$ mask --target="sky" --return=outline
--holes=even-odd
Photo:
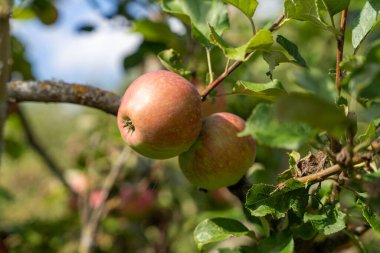
[[[12,21],[12,30],[14,35],[25,44],[27,57],[32,63],[34,76],[40,80],[60,80],[88,84],[112,90],[116,90],[119,84],[123,81],[125,73],[122,66],[122,62],[125,56],[135,52],[142,40],[140,35],[129,31],[124,20],[107,20],[85,0],[61,0],[56,2],[59,10],[59,19],[53,26],[44,26],[39,20]],[[259,20],[277,17],[281,10],[281,0],[261,0],[254,19]],[[92,32],[76,32],[77,27],[85,23],[96,24],[96,30]],[[176,22],[169,22],[173,30],[181,32],[181,26]],[[132,6],[134,13],[140,16],[144,15],[144,10]],[[105,3],[108,1],[99,1]]]

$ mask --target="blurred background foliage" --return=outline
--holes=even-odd
[[[95,207],[103,200],[96,194],[124,145],[118,133],[115,117],[95,110],[73,105],[39,104],[24,103],[10,112],[5,131],[5,152],[0,173],[0,239],[13,253],[40,252],[75,252],[78,248],[84,209]],[[96,252],[197,252],[192,237],[193,229],[202,219],[222,216],[245,220],[239,201],[225,189],[204,193],[190,185],[179,171],[176,159],[153,161],[130,152],[125,167],[112,188],[107,203],[107,214],[101,222],[96,238]],[[121,95],[130,82],[140,74],[163,67],[156,56],[160,51],[171,48],[180,53],[184,64],[191,72],[191,80],[201,90],[207,82],[207,64],[205,50],[191,38],[190,28],[186,26],[174,29],[171,23],[180,21],[162,12],[158,1],[148,0],[86,0],[98,12],[111,22],[123,19],[126,33],[139,33],[143,39],[136,51],[125,56],[121,63],[125,71],[124,81],[116,88]],[[287,89],[294,90],[312,82],[333,82],[327,74],[335,65],[335,40],[331,35],[307,22],[297,22],[289,25],[279,32],[298,45],[299,49],[312,72],[292,64],[282,64],[273,72],[273,78],[280,79]],[[235,81],[268,82],[268,66],[261,57],[255,56],[229,76],[205,106],[204,112],[229,111],[247,118],[259,100],[249,97],[234,95],[228,96]],[[249,178],[251,182],[275,183],[277,174],[287,168],[287,151],[259,146],[255,165],[250,171]],[[38,20],[49,29],[53,29],[60,18],[60,11],[56,6],[58,1],[42,0],[19,0],[14,3],[13,16],[15,20]],[[29,143],[17,110],[22,110],[29,126],[38,142],[63,170],[64,178],[69,182],[76,194],[72,194],[52,172],[37,152]],[[34,80],[33,61],[29,61],[23,43],[15,35],[12,39],[13,67],[13,80]],[[233,7],[229,6],[230,28],[223,37],[233,45],[241,45],[251,37],[250,22]],[[225,59],[221,51],[215,48],[211,53],[214,73],[222,73],[225,67]],[[96,24],[86,22],[77,26],[76,34],[96,32]],[[256,27],[266,27],[274,21],[273,14],[256,21]],[[360,9],[364,1],[352,1],[351,5]],[[146,202],[135,203],[134,193]],[[352,53],[351,45],[345,47],[347,54]],[[346,34],[346,45],[350,45],[350,35]],[[349,18],[357,11],[353,7]],[[376,39],[369,37],[366,44]],[[377,248],[370,252],[378,252]]]

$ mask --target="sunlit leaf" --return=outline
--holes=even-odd
[[[211,35],[210,38],[211,42],[217,46],[222,50],[226,57],[237,60],[243,61],[247,53],[251,53],[255,50],[261,50],[268,49],[273,43],[273,37],[272,33],[268,30],[263,29],[258,31],[247,43],[239,47],[234,47],[230,46],[224,41],[222,37],[220,37],[214,28],[210,26]]]
[[[229,26],[227,11],[225,4],[219,0],[161,0],[162,6],[164,11],[175,15],[190,25],[192,29],[192,36],[199,42],[204,46],[210,47],[209,36],[210,33],[208,25],[213,26],[217,34],[222,34],[224,30],[228,28]]]
[[[211,243],[216,242],[227,239],[234,236],[235,237],[240,236],[249,235],[253,236],[252,232],[240,222],[236,220],[227,218],[215,218],[209,219],[203,221],[195,228],[194,233],[194,238],[197,246],[200,251],[204,245]]]
[[[257,0],[223,0],[226,2],[231,4],[236,7],[240,10],[249,18],[251,18],[254,14],[258,4]]]
[[[347,8],[350,2],[350,0],[323,0],[324,2],[327,6],[329,12],[332,16],[338,13]]]
[[[356,16],[353,23],[352,38],[352,44],[354,48],[357,48],[368,34],[376,23],[379,16],[380,10],[380,1],[376,0],[367,0],[364,5],[360,13],[357,17]]]
[[[327,214],[322,212],[319,214],[315,214],[305,213],[304,218],[304,222],[310,222],[315,229],[325,235],[329,235],[340,231],[346,228],[346,224],[345,220],[346,214],[339,210],[340,205],[338,204],[334,206],[331,206],[331,208],[327,210]],[[325,208],[327,208],[326,205]]]
[[[293,179],[290,179],[282,183],[281,187],[276,188],[276,187],[272,185],[262,184],[255,184],[248,192],[245,206],[248,208],[253,216],[258,216],[260,217],[269,214],[273,215],[276,219],[284,217],[287,211],[291,209],[298,215],[301,216],[305,210],[308,200],[308,193],[305,185]]]
[[[187,70],[185,66],[183,65],[182,60],[179,54],[179,53],[172,49],[168,49],[168,50],[161,51],[158,55],[158,57],[161,62],[167,69],[172,71],[186,78],[190,78],[191,71]]]
[[[275,101],[278,97],[283,95],[287,93],[286,92],[283,87],[280,81],[276,80],[274,80],[268,83],[257,83],[242,81],[238,80],[240,81],[237,81],[233,88],[233,93],[235,94],[239,94],[251,96],[269,101]]]

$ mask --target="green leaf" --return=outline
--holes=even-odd
[[[144,37],[144,41],[160,43],[166,44],[169,47],[177,48],[177,49],[181,47],[178,37],[171,31],[167,23],[163,22],[155,22],[148,20],[137,20],[133,22],[132,31],[140,33]]]
[[[290,74],[290,80],[299,86],[305,89],[305,91],[314,93],[317,96],[333,103],[338,99],[338,93],[336,89],[335,84],[328,75],[320,70],[315,68],[306,69],[298,69],[291,73]]]
[[[297,45],[290,41],[284,37],[280,35],[278,35],[276,39],[277,43],[278,43],[295,59],[295,63],[296,63],[301,66],[307,68],[307,66],[306,62],[299,52]]]
[[[161,62],[167,69],[172,71],[188,79],[190,77],[191,71],[187,70],[185,66],[183,65],[182,60],[179,53],[173,49],[170,49],[162,51],[158,54],[158,57]]]
[[[326,213],[320,214],[315,214],[305,213],[304,217],[304,221],[305,223],[310,222],[314,228],[315,229],[325,235],[329,235],[340,231],[346,228],[346,224],[345,220],[346,214],[340,211],[339,209],[340,205],[336,204],[336,205],[332,206],[331,205],[329,210],[327,210],[327,215]],[[326,205],[325,208],[327,208]]]
[[[298,225],[294,226],[291,227],[291,231],[294,237],[296,238],[300,238],[303,240],[310,240],[315,236],[317,232],[314,228],[311,223],[307,222],[309,223],[302,223]]]
[[[278,175],[277,180],[280,183],[285,181],[291,178],[296,175],[297,175],[298,169],[297,164],[301,157],[299,153],[293,150],[291,153],[288,153],[289,157],[288,161],[289,167],[289,168]]]
[[[288,63],[292,61],[285,55],[285,54],[280,51],[271,51],[269,52],[264,52],[263,55],[264,60],[268,63],[269,67],[269,72],[266,74],[269,75],[271,79],[272,78],[273,72],[276,66],[277,66],[281,63]]]
[[[215,218],[211,219],[207,219],[202,222],[195,228],[194,233],[194,238],[197,246],[200,251],[204,245],[211,243],[216,242],[227,239],[231,237],[237,237],[246,235],[250,236],[254,236],[252,231],[248,230],[243,224],[236,220],[227,218]]]
[[[342,11],[347,8],[348,8],[350,1],[351,0],[323,0],[326,5],[331,16],[333,16],[338,13]]]
[[[345,116],[344,111],[337,107],[337,106],[311,94],[293,93],[282,96],[275,104],[275,110],[278,117],[283,120],[290,120],[305,123],[312,127],[327,131],[335,136],[339,136],[353,123]]]
[[[294,253],[294,242],[293,237],[288,233],[285,232],[281,233],[277,233],[274,235],[270,237],[263,240],[249,252],[260,253]]]
[[[253,111],[247,121],[246,128],[238,135],[241,136],[251,135],[258,143],[276,148],[293,149],[297,149],[314,135],[312,131],[307,125],[291,122],[284,122],[280,123],[275,116],[275,114],[273,106],[268,104],[258,104]]]
[[[261,217],[269,214],[273,215],[277,219],[284,217],[287,211],[291,209],[299,216],[303,216],[302,215],[308,203],[308,192],[306,188],[305,190],[305,185],[293,179],[290,179],[280,185],[282,186],[277,188],[272,185],[260,184],[256,184],[248,191],[245,205],[250,211],[253,216]]]
[[[379,16],[380,10],[380,2],[377,0],[367,0],[363,8],[358,16],[354,18],[352,34],[352,43],[354,48],[356,48],[361,44],[364,39],[370,32],[376,23]]]
[[[35,18],[36,14],[35,13],[31,8],[27,7],[14,6],[12,10],[12,18],[22,20],[28,20],[34,18]]]
[[[358,137],[359,141],[362,142],[373,139],[376,135],[376,127],[374,123],[375,122],[371,122],[368,126],[365,132],[366,133],[364,133]]]
[[[232,90],[234,94],[238,94],[251,96],[269,101],[275,101],[278,97],[283,95],[287,93],[286,92],[283,87],[280,81],[276,79],[268,83],[254,83],[250,82],[242,81],[241,80],[237,81]]]
[[[320,14],[321,10],[317,8],[322,6],[316,4],[316,0],[284,0],[284,11],[285,17],[289,19],[293,19],[303,21],[308,21],[323,29],[329,30],[335,34],[339,33],[333,26],[326,24]]]
[[[227,11],[225,4],[221,1],[217,0],[162,0],[161,3],[164,11],[175,15],[186,22],[187,24],[191,25],[192,31],[192,36],[205,47],[209,47],[212,45],[209,41],[209,29],[208,25],[212,26],[218,34],[222,34],[224,30],[228,28],[229,26]]]
[[[367,222],[371,227],[372,229],[378,233],[380,233],[380,219],[374,212],[365,202],[360,199],[358,199],[357,202],[358,207],[362,210],[362,214],[364,218],[365,218]]]
[[[234,6],[244,13],[248,18],[251,18],[254,14],[258,4],[257,0],[224,0],[224,2],[226,2]]]
[[[239,47],[234,47],[230,46],[224,41],[222,37],[220,37],[214,27],[210,26],[210,33],[211,31],[210,39],[211,43],[217,46],[222,50],[226,57],[236,60],[244,61],[246,54],[250,53],[256,50],[264,50],[269,48],[273,43],[273,37],[272,33],[268,30],[264,29],[260,30],[245,44]]]

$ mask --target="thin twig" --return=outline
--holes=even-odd
[[[8,98],[9,102],[49,102],[70,103],[88,106],[94,108],[98,109],[110,114],[116,115],[117,113],[120,102],[120,96],[112,92],[103,90],[95,87],[73,83],[75,84],[72,84],[59,81],[17,81],[8,83]]]
[[[346,9],[342,11],[340,23],[340,36],[337,37],[337,47],[336,66],[336,81],[335,79],[336,88],[338,91],[339,93],[340,89],[340,85],[342,78],[342,74],[340,66],[341,63],[343,58],[343,52],[344,46],[345,32],[347,13],[347,9]]]
[[[126,162],[129,157],[128,153],[129,149],[125,147],[120,154],[118,160],[111,169],[109,173],[104,181],[101,191],[103,199],[104,199],[100,206],[95,208],[94,209],[91,214],[90,217],[86,223],[82,228],[80,243],[80,247],[79,252],[82,253],[89,253],[93,251],[94,243],[96,232],[98,228],[99,223],[105,211],[107,202],[106,200],[108,197],[111,189],[115,183],[117,178],[124,167]]]
[[[230,74],[244,62],[242,61],[236,61],[211,83],[210,83],[202,93],[201,95],[202,101],[205,101],[207,97],[211,92],[214,89]],[[269,31],[273,32],[274,31],[278,28],[284,19],[284,15],[281,15],[269,29]],[[245,58],[250,57],[254,52],[251,53],[247,54],[246,53]]]
[[[11,5],[7,0],[0,0],[0,156],[3,149],[3,130],[5,123],[7,115],[7,106],[8,102],[7,95],[7,83],[9,80],[10,73],[11,55],[10,32],[10,26],[9,22]]]
[[[19,118],[27,139],[29,143],[33,148],[39,155],[46,164],[49,169],[65,187],[71,194],[75,195],[75,193],[65,178],[63,174],[63,170],[48,153],[46,148],[43,147],[38,141],[35,137],[35,136],[27,118],[24,113],[22,109],[18,107],[17,110],[17,114]]]
[[[214,74],[212,69],[211,56],[211,49],[207,48],[205,49],[206,51],[207,61],[208,67],[210,81],[208,82],[211,83],[214,81]]]
[[[302,177],[298,178],[294,178],[298,181],[302,183],[305,183],[319,181],[325,179],[325,178],[330,176],[341,172],[342,171],[342,167],[340,165],[336,164],[335,165],[320,171],[314,174],[312,174]]]

